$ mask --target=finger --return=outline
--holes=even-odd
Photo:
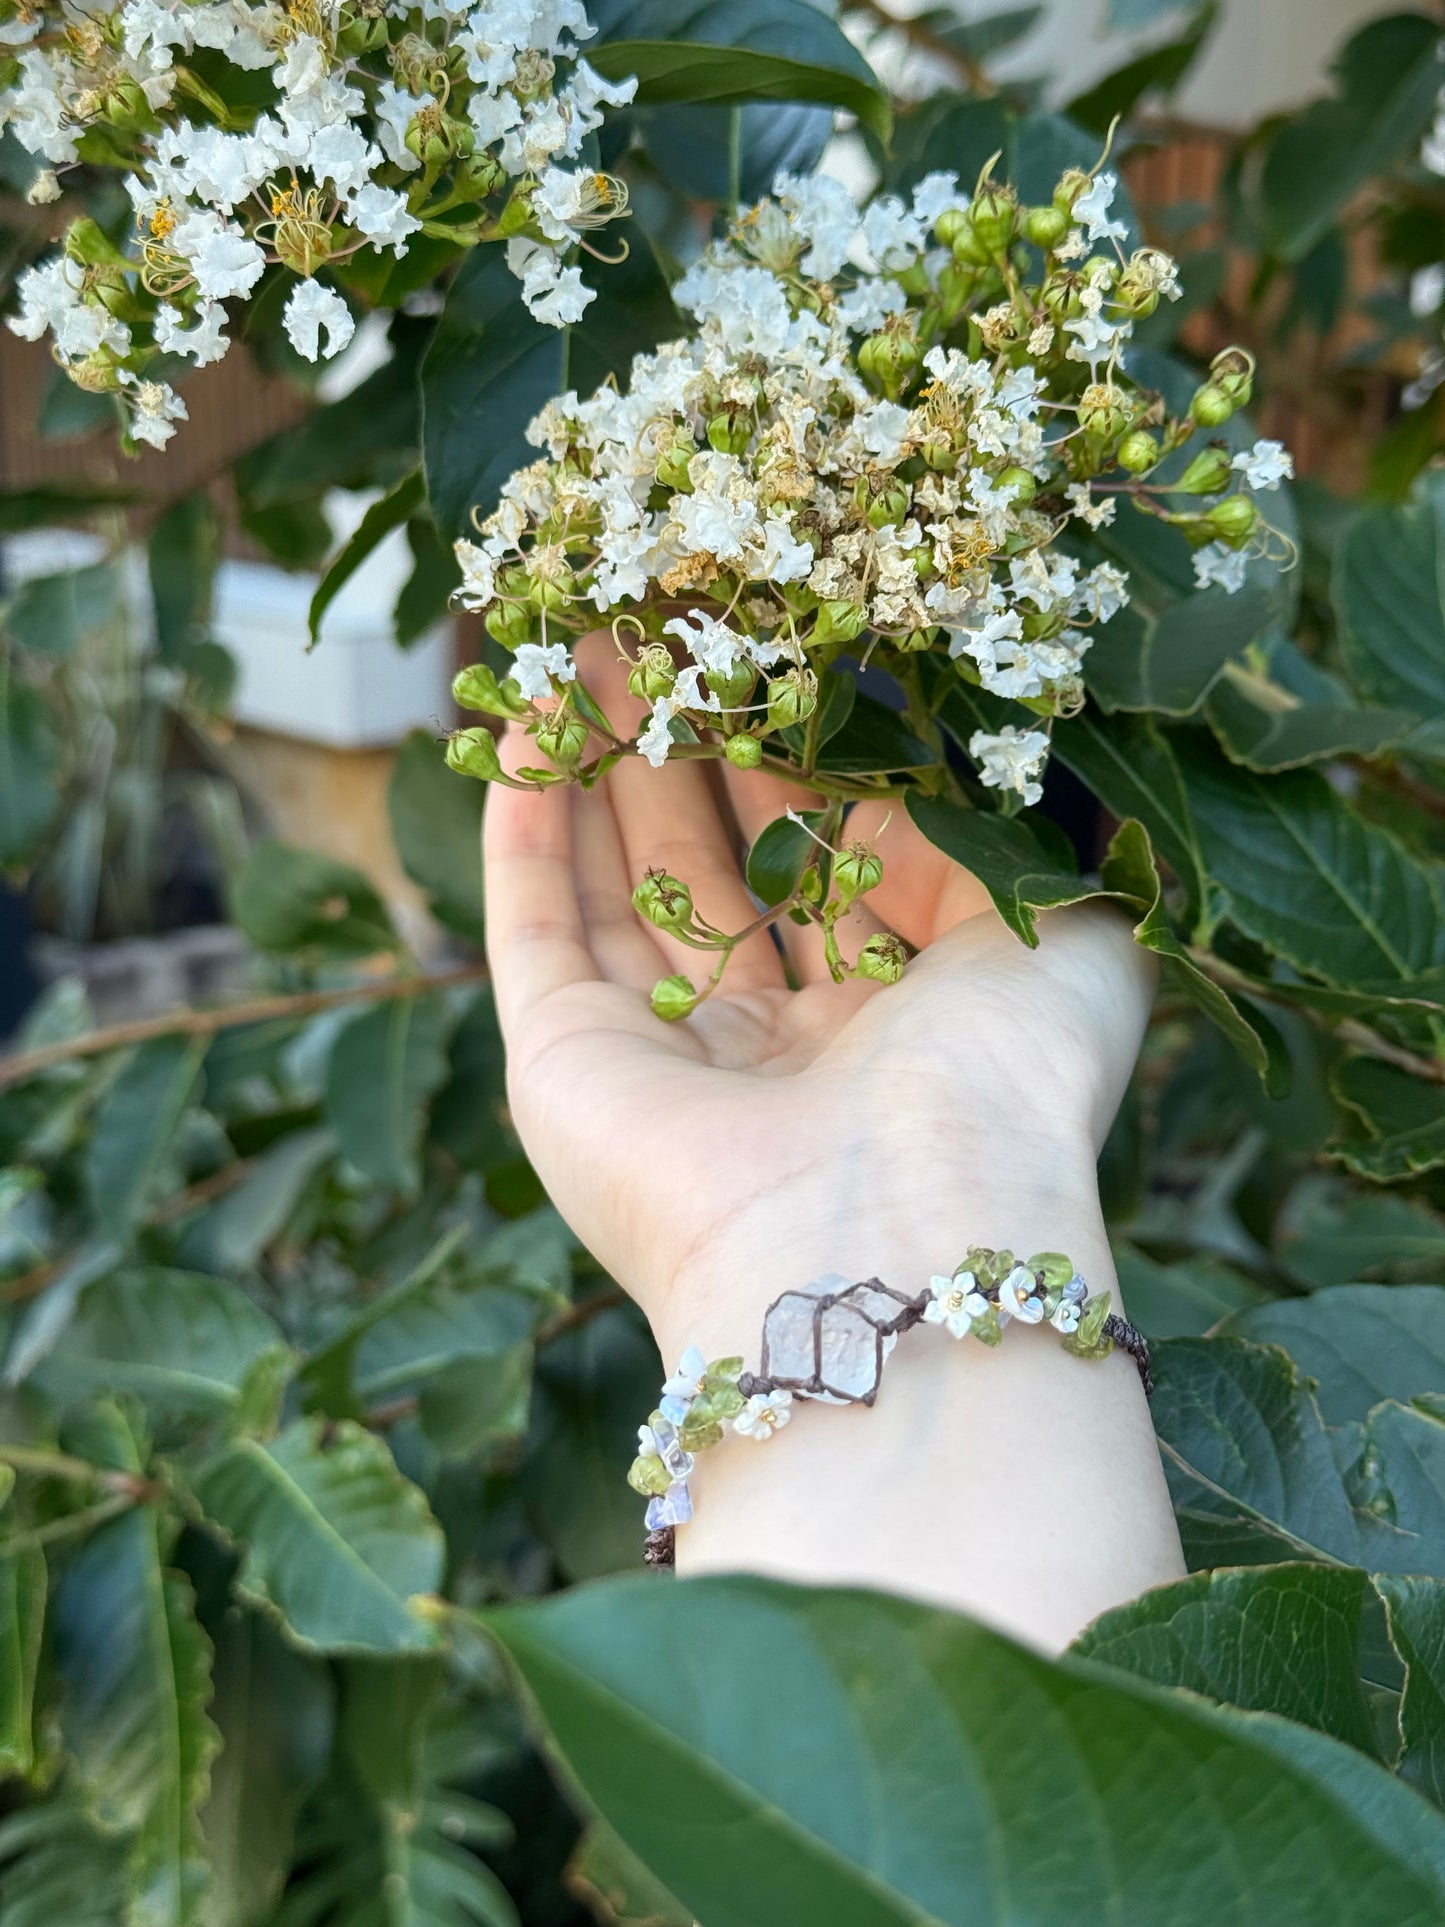
[[[631,903],[632,886],[610,797],[610,783],[605,779],[590,792],[572,791],[572,844],[574,879],[586,939],[601,972],[609,981],[646,993],[670,968],[669,960]]]
[[[569,798],[563,785],[533,793],[495,784],[490,787],[484,818],[483,847],[488,957],[502,1031],[510,1033],[545,999],[570,984],[597,980],[598,970],[586,940],[574,879]],[[504,766],[525,759],[525,738],[511,730],[503,746]]]
[[[744,839],[751,846],[771,822],[788,812],[814,811],[824,807],[824,798],[767,771],[728,771],[727,795]],[[803,927],[784,917],[776,926],[792,969],[802,984],[824,982],[831,976],[821,931],[811,923]],[[886,927],[873,912],[871,896],[867,903],[856,901],[838,921],[837,936],[845,960],[851,963],[866,940]]]
[[[735,932],[753,921],[756,911],[745,888],[730,833],[704,763],[669,761],[656,771],[638,756],[625,757],[606,777],[628,877],[634,886],[649,868],[663,868],[689,886],[698,916],[724,932]],[[647,707],[627,692],[625,671],[609,635],[579,644],[579,669],[620,735],[635,735]],[[731,990],[781,987],[782,969],[766,935],[746,941],[730,958],[725,981]],[[708,957],[664,931],[655,937],[671,968],[696,980]]]

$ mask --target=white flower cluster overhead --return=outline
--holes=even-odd
[[[605,107],[630,101],[636,82],[607,83],[575,51],[592,34],[581,0],[483,0],[471,7],[402,0],[140,0],[81,8],[50,1],[16,9],[1,31],[16,71],[0,99],[0,123],[45,164],[30,193],[35,203],[58,199],[65,170],[82,161],[123,169],[133,212],[133,240],[118,247],[90,219],[72,222],[59,252],[23,274],[13,330],[31,341],[52,337],[54,354],[83,388],[121,394],[134,439],[163,447],[187,411],[151,366],[166,355],[204,366],[227,352],[227,302],[251,298],[272,264],[294,274],[282,317],[292,346],[310,361],[339,354],[353,334],[352,309],[321,273],[340,272],[366,249],[402,257],[419,233],[458,244],[503,240],[531,313],[556,326],[577,320],[592,295],[566,254],[585,232],[626,209],[625,189],[577,162]]]
[[[1066,174],[1049,205],[1022,210],[1010,190],[987,182],[971,192],[942,172],[860,211],[837,181],[786,175],[688,270],[673,293],[699,331],[636,360],[627,387],[558,396],[528,429],[543,456],[513,476],[474,540],[458,544],[464,600],[517,659],[503,699],[537,703],[546,684],[576,728],[537,712],[533,726],[543,753],[574,768],[589,739],[566,642],[602,621],[635,653],[632,685],[652,706],[635,748],[657,766],[679,742],[703,742],[741,767],[792,753],[770,736],[809,716],[823,671],[844,647],[901,675],[921,652],[950,658],[966,680],[1034,711],[1041,727],[978,732],[970,746],[980,782],[1036,801],[1051,720],[1082,703],[1082,663],[1094,637],[1128,602],[1126,573],[1094,545],[1125,502],[1176,524],[1208,560],[1209,579],[1235,588],[1264,528],[1247,485],[1271,487],[1289,467],[1276,443],[1235,462],[1221,445],[1160,470],[1201,428],[1221,425],[1249,395],[1250,358],[1230,350],[1179,420],[1128,378],[1120,359],[1134,320],[1178,293],[1175,262],[1154,248],[1128,250],[1110,173]]]

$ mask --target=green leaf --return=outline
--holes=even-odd
[[[482,784],[462,780],[446,767],[439,745],[423,730],[411,733],[399,747],[387,794],[388,812],[396,851],[408,875],[427,892],[433,914],[450,929],[480,945],[485,936],[481,865],[481,824],[485,790]]]
[[[1385,1604],[1391,1640],[1405,1666],[1406,1678],[1399,1711],[1401,1754],[1397,1767],[1400,1777],[1440,1805],[1445,1805],[1445,1587],[1436,1579],[1381,1574],[1374,1583]]]
[[[1214,686],[1205,709],[1211,726],[1230,759],[1260,773],[1269,773],[1352,755],[1372,757],[1395,748],[1430,753],[1430,727],[1409,710],[1362,707],[1345,702],[1289,702],[1287,707],[1253,700],[1247,689],[1225,678]]]
[[[182,497],[153,525],[148,546],[148,563],[158,653],[163,661],[184,666],[195,648],[208,639],[215,575],[220,553],[220,528],[214,507],[207,493],[199,492]]]
[[[1333,64],[1337,92],[1283,123],[1266,153],[1257,193],[1267,246],[1287,260],[1299,261],[1336,221],[1345,203],[1367,180],[1416,148],[1432,117],[1442,77],[1438,35],[1433,23],[1420,14],[1398,13],[1368,24],[1348,41]]]
[[[1037,911],[1069,904],[1100,894],[1098,885],[1059,869],[1022,821],[980,809],[964,809],[943,799],[910,792],[907,798],[908,813],[925,837],[984,884],[1001,916],[1018,937],[1032,948],[1037,946]]]
[[[1266,632],[1277,613],[1277,599],[1270,588],[1250,582],[1234,595],[1214,587],[1167,605],[1150,618],[1133,607],[1123,610],[1097,632],[1084,662],[1088,687],[1106,711],[1149,711],[1174,716],[1190,715],[1204,701],[1228,662]]]
[[[570,387],[585,395],[610,375],[626,378],[634,356],[681,329],[663,273],[651,246],[637,236],[626,262],[610,268],[592,267],[599,291],[579,324],[562,330],[534,320],[523,305],[519,284],[496,248],[473,249],[456,276],[421,371],[424,464],[431,510],[443,534],[452,537],[472,531],[471,513],[489,514],[505,479],[536,453],[524,437],[527,425],[549,399]]]
[[[396,1190],[412,1193],[420,1182],[420,1148],[428,1101],[449,1075],[445,1048],[453,1020],[446,1002],[436,995],[393,998],[351,1019],[338,1034],[327,1065],[326,1110],[340,1150],[365,1175]]]
[[[98,508],[124,506],[137,500],[136,491],[99,484],[80,478],[58,480],[19,490],[0,492],[0,533],[8,534],[65,523],[81,511]]]
[[[1326,1422],[1332,1426],[1366,1418],[1375,1405],[1386,1399],[1404,1403],[1445,1386],[1445,1292],[1436,1286],[1343,1285],[1255,1306],[1230,1318],[1224,1329],[1254,1342],[1281,1346],[1301,1369],[1317,1382],[1316,1398]]]
[[[182,1240],[182,1257],[206,1271],[246,1271],[285,1229],[314,1174],[335,1154],[336,1144],[332,1131],[319,1127],[285,1134],[256,1158],[248,1174],[207,1209]]]
[[[359,871],[328,856],[267,839],[257,845],[235,883],[233,909],[236,922],[247,937],[261,949],[295,955],[315,954],[324,958],[367,956],[397,948],[399,941],[387,909],[375,888]]]
[[[690,197],[733,205],[748,204],[769,194],[778,171],[812,173],[833,131],[834,115],[828,107],[798,103],[753,102],[722,106],[687,104],[641,110],[634,115],[649,158],[665,180]]]
[[[1123,1242],[1114,1245],[1114,1258],[1123,1300],[1129,1316],[1152,1340],[1203,1335],[1232,1313],[1251,1308],[1266,1296],[1246,1275],[1205,1256],[1164,1266],[1133,1246]]]
[[[825,855],[816,839],[824,815],[822,811],[798,812],[803,821],[798,822],[787,816],[777,818],[760,832],[749,850],[746,866],[746,879],[749,890],[769,908],[781,903],[796,891],[803,873],[812,861]]]
[[[127,1927],[182,1927],[194,1920],[207,1873],[198,1818],[219,1738],[205,1711],[210,1692],[210,1645],[194,1618],[191,1587],[179,1574],[165,1570],[161,1539],[163,1520],[154,1506],[143,1506],[96,1529],[68,1564],[57,1591],[54,1616],[56,1658],[62,1678],[62,1720],[72,1773],[102,1827],[131,1834]]]
[[[608,79],[638,78],[637,105],[645,107],[677,102],[818,101],[853,112],[881,141],[887,142],[892,122],[888,101],[869,67],[829,13],[802,0],[605,0],[590,11],[600,37],[586,49],[589,62]]]
[[[61,740],[53,711],[40,691],[18,680],[8,662],[0,660],[0,871],[33,861],[60,805]]]
[[[915,735],[898,712],[862,694],[857,694],[840,722],[825,734],[817,768],[840,773],[872,773],[897,772],[930,767],[938,761],[937,753]]]
[[[515,1157],[518,1145],[505,1116],[505,1059],[490,989],[482,988],[467,1007],[453,1031],[449,1046],[450,1078],[434,1098],[431,1114],[431,1137],[465,1169],[484,1170],[500,1158]]]
[[[428,511],[412,517],[407,524],[407,538],[413,560],[413,569],[398,594],[393,616],[395,640],[405,649],[447,618],[453,593],[461,586],[461,572],[452,545],[443,541]]]
[[[1275,1227],[1274,1249],[1278,1260],[1312,1289],[1383,1275],[1445,1273],[1445,1224],[1423,1204],[1396,1194],[1347,1191],[1337,1197],[1321,1194],[1319,1180],[1305,1179],[1291,1197]]]
[[[149,1267],[113,1271],[85,1287],[67,1328],[34,1380],[60,1405],[92,1398],[99,1392],[131,1393],[141,1400],[153,1425],[163,1416],[224,1414],[235,1404],[252,1366],[267,1353],[285,1350],[280,1328],[236,1286],[204,1275]]]
[[[419,467],[396,483],[367,509],[355,531],[328,565],[312,597],[308,612],[308,628],[312,646],[320,641],[323,615],[341,589],[393,530],[404,524],[425,501],[425,479]]]
[[[442,1576],[444,1541],[421,1492],[401,1475],[381,1441],[351,1422],[299,1419],[268,1444],[252,1439],[233,1439],[195,1468],[190,1484],[208,1520],[244,1549],[236,1585],[246,1597],[275,1611],[296,1643],[323,1652],[372,1651],[399,1653],[424,1649],[435,1643],[436,1631],[417,1603],[436,1592]]]
[[[229,1610],[215,1631],[211,1716],[219,1731],[222,1746],[212,1768],[209,1796],[199,1815],[211,1874],[199,1917],[199,1927],[258,1927],[278,1900],[292,1864],[296,1819],[302,1798],[324,1771],[329,1757],[332,1726],[332,1687],[324,1667],[294,1651],[260,1614]]]
[[[1445,475],[1434,471],[1423,476],[1413,501],[1401,507],[1366,509],[1344,530],[1336,550],[1332,587],[1345,663],[1357,687],[1371,700],[1431,718],[1445,717],[1445,519]]]
[[[1421,1080],[1374,1057],[1350,1055],[1337,1064],[1330,1075],[1331,1090],[1351,1116],[1338,1146],[1338,1153],[1353,1171],[1378,1181],[1395,1181],[1445,1164],[1445,1109],[1438,1085]]]
[[[900,115],[883,181],[888,190],[906,197],[919,180],[933,171],[955,171],[961,180],[971,183],[994,154],[1004,154],[998,169],[1005,179],[1013,178],[1009,158],[1014,143],[1016,120],[1002,97],[961,98],[943,91]]]
[[[694,1927],[692,1915],[650,1873],[611,1828],[594,1819],[583,1834],[564,1874],[566,1886],[605,1927]]]
[[[418,1420],[423,1435],[443,1459],[469,1460],[503,1439],[519,1439],[527,1429],[534,1350],[526,1343],[503,1352],[458,1357],[447,1360],[425,1384],[420,1394]]]
[[[47,1593],[47,1571],[44,1556],[37,1546],[0,1555],[0,1781],[10,1775],[29,1776],[39,1763],[36,1727],[36,1687],[41,1655]]]
[[[488,1617],[585,1795],[658,1880],[710,1927],[752,1927],[764,1892],[770,1918],[862,1927],[917,1921],[1166,1921],[1178,1927],[1228,1918],[1290,1920],[1374,1915],[1424,1925],[1445,1905],[1441,1866],[1445,1827],[1376,1764],[1331,1740],[1264,1715],[1219,1710],[1077,1660],[1049,1661],[980,1626],[908,1600],[724,1576],[660,1586],[643,1577],[612,1582]],[[760,1744],[757,1708],[767,1707],[767,1745]]]
[[[1232,921],[1287,962],[1336,986],[1368,990],[1388,982],[1403,991],[1417,975],[1445,963],[1445,925],[1436,881],[1388,833],[1363,822],[1323,778],[1303,770],[1267,779],[1237,772],[1198,736],[1175,739],[1200,847],[1212,876],[1227,891]]]
[[[95,1213],[110,1230],[117,1231],[139,1219],[164,1177],[167,1160],[180,1122],[195,1095],[205,1044],[179,1033],[142,1044],[129,1056],[103,1096],[95,1114],[88,1154],[88,1186]]]
[[[54,1792],[43,1802],[19,1808],[0,1821],[0,1873],[3,1877],[3,1902],[0,1906],[0,1927],[112,1927],[124,1918],[128,1885],[124,1860],[125,1842],[95,1826],[75,1791]]]
[[[1359,1659],[1362,1613],[1368,1594],[1367,1576],[1359,1569],[1289,1564],[1196,1574],[1178,1583],[1153,1588],[1138,1600],[1105,1613],[1074,1643],[1070,1652],[1168,1687],[1180,1688],[1246,1711],[1274,1714],[1323,1732],[1365,1753],[1378,1754],[1373,1724],[1361,1686]]]
[[[1217,0],[1208,0],[1196,10],[1181,37],[1147,49],[1071,100],[1064,110],[1070,120],[1102,138],[1116,117],[1128,115],[1146,96],[1170,95],[1186,77],[1218,18]]]
[[[5,603],[0,621],[14,644],[40,655],[64,658],[73,654],[83,641],[113,620],[119,608],[120,581],[116,565],[108,560],[89,566],[30,579]]]

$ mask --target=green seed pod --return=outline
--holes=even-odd
[[[835,862],[833,868],[833,886],[841,902],[846,906],[857,898],[876,888],[882,879],[883,871],[881,860],[873,850],[861,842],[847,844]]]
[[[934,436],[922,444],[921,453],[926,465],[935,472],[943,474],[954,472],[959,464],[960,452],[948,441]]]
[[[828,600],[819,606],[809,641],[818,646],[837,641],[849,641],[855,639],[866,626],[867,614],[865,607],[860,602],[845,600]]]
[[[954,260],[945,264],[940,273],[938,283],[938,295],[945,317],[951,320],[961,313],[977,290],[980,278],[977,269]]]
[[[869,938],[860,951],[854,973],[859,977],[885,984],[894,984],[902,977],[907,961],[907,952],[901,940],[891,932],[881,932]]]
[[[455,171],[453,179],[456,190],[467,197],[482,200],[497,192],[506,184],[507,175],[495,157],[484,151],[474,151]]]
[[[907,486],[894,480],[879,493],[866,502],[865,511],[867,521],[875,529],[901,525],[910,505],[911,496]],[[860,478],[867,490],[866,478]]]
[[[572,712],[558,709],[537,727],[535,739],[539,750],[559,769],[571,769],[579,762],[588,742],[589,732],[587,723]]]
[[[1089,185],[1090,176],[1081,170],[1071,168],[1061,177],[1052,197],[1052,207],[1066,216],[1071,217],[1075,202]]]
[[[519,717],[527,713],[528,706],[511,680],[501,683],[491,669],[484,664],[475,663],[465,667],[457,673],[452,682],[452,697],[458,706],[508,719]]]
[[[483,781],[493,780],[501,774],[501,765],[496,743],[490,732],[481,726],[455,731],[448,740],[445,757],[448,766],[456,772],[469,775]]]
[[[762,747],[757,738],[749,734],[739,734],[727,739],[725,746],[725,758],[732,767],[742,770],[756,769],[762,761]]]
[[[969,229],[969,216],[964,209],[955,207],[945,209],[937,218],[934,225],[934,233],[938,242],[951,250],[956,239]]]
[[[661,644],[654,643],[643,646],[629,673],[628,686],[629,693],[651,704],[670,693],[676,682],[677,670],[669,651]]]
[[[745,658],[740,657],[729,672],[707,671],[705,679],[710,691],[725,709],[736,709],[742,707],[751,695],[758,674],[754,666]]]
[[[1011,466],[1000,473],[995,479],[997,486],[1011,491],[1013,504],[1017,507],[1024,507],[1033,500],[1037,491],[1037,480],[1029,470],[1018,466]]]
[[[1159,443],[1147,430],[1135,429],[1125,436],[1116,453],[1116,460],[1121,468],[1132,474],[1142,474],[1152,468],[1160,457]]]
[[[690,461],[696,450],[696,443],[691,433],[684,430],[678,430],[659,456],[653,472],[657,481],[669,489],[680,492],[691,492]]]
[[[896,399],[903,385],[919,365],[921,357],[918,344],[908,327],[893,326],[885,328],[866,339],[859,348],[857,358],[860,371],[891,399]]]
[[[770,680],[767,689],[767,716],[770,728],[783,728],[806,719],[817,704],[817,679],[811,670],[792,668],[780,677]]]
[[[746,453],[752,437],[752,424],[746,415],[723,410],[714,415],[707,424],[707,438],[710,445],[719,452],[735,455]]]
[[[1069,215],[1052,205],[1029,208],[1022,217],[1022,232],[1028,241],[1046,251],[1053,250],[1068,232],[1070,227]]]
[[[1247,406],[1252,396],[1255,361],[1252,354],[1240,347],[1230,347],[1220,352],[1211,363],[1211,382],[1219,388],[1235,409]]]
[[[512,651],[531,639],[533,626],[531,614],[526,607],[516,601],[498,604],[488,611],[484,619],[484,625],[489,635],[503,646]]]
[[[1211,381],[1200,386],[1195,392],[1190,402],[1189,415],[1192,420],[1202,427],[1218,427],[1228,421],[1235,412],[1235,404],[1221,386]]]
[[[1131,410],[1123,393],[1111,384],[1094,383],[1085,388],[1078,405],[1078,419],[1081,428],[1105,442],[1113,441],[1124,433],[1128,426]]]
[[[349,15],[340,26],[337,33],[337,46],[348,57],[355,59],[384,47],[388,40],[388,22],[381,9],[371,14],[360,7],[350,11]]]
[[[1012,238],[1018,219],[1017,196],[1011,187],[988,184],[976,196],[968,211],[974,233],[990,258],[995,258],[1006,250]]]
[[[649,870],[632,894],[633,908],[645,919],[660,929],[671,931],[686,930],[692,924],[694,908],[691,892],[685,883],[665,871]]]
[[[1045,279],[1040,290],[1041,306],[1050,319],[1057,323],[1077,316],[1082,313],[1081,291],[1083,283],[1079,274],[1069,270],[1056,270]]]
[[[681,974],[675,974],[661,980],[654,986],[649,1001],[654,1014],[665,1021],[675,1021],[687,1017],[700,999],[689,978]]]
[[[1231,478],[1231,455],[1225,447],[1215,444],[1201,451],[1190,463],[1178,480],[1170,485],[1174,490],[1185,493],[1214,494],[1227,487]]]
[[[894,646],[902,653],[924,653],[930,648],[935,631],[929,628],[918,628],[910,631],[895,640]]]
[[[1231,547],[1240,548],[1252,536],[1258,524],[1259,512],[1253,499],[1247,495],[1235,494],[1224,498],[1213,505],[1202,518],[1204,526],[1216,537]]]

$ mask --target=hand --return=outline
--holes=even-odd
[[[699,975],[699,954],[639,920],[630,893],[650,865],[676,873],[712,925],[734,932],[754,919],[738,851],[780,812],[815,800],[778,779],[682,761],[656,771],[629,757],[593,790],[491,791],[485,833],[489,944],[515,1122],[538,1174],[576,1234],[642,1305],[669,1365],[692,1343],[712,1357],[743,1352],[755,1366],[763,1309],[786,1287],[834,1270],[916,1291],[974,1244],[1068,1251],[1096,1291],[1115,1286],[1096,1194],[1094,1162],[1132,1067],[1152,996],[1151,971],[1117,912],[1090,904],[1040,919],[1040,948],[1029,951],[1002,924],[979,885],[926,842],[901,812],[860,805],[846,833],[878,840],[884,880],[838,931],[845,956],[886,925],[920,950],[897,986],[830,981],[817,931],[779,923],[797,990],[766,933],[738,947],[716,992],[686,1021],[666,1025],[650,1011],[647,992],[663,974]],[[1047,1649],[1058,1649],[1097,1613],[1184,1571],[1140,1380],[1122,1354],[1094,1364],[1069,1357],[1049,1330],[1012,1328],[996,1352],[928,1329],[900,1343],[874,1409],[810,1406],[774,1451],[734,1438],[701,1459],[692,1483],[698,1517],[678,1536],[680,1570],[750,1569],[790,1579],[900,1589],[970,1613]],[[636,724],[606,637],[584,647],[582,672],[619,730]]]

